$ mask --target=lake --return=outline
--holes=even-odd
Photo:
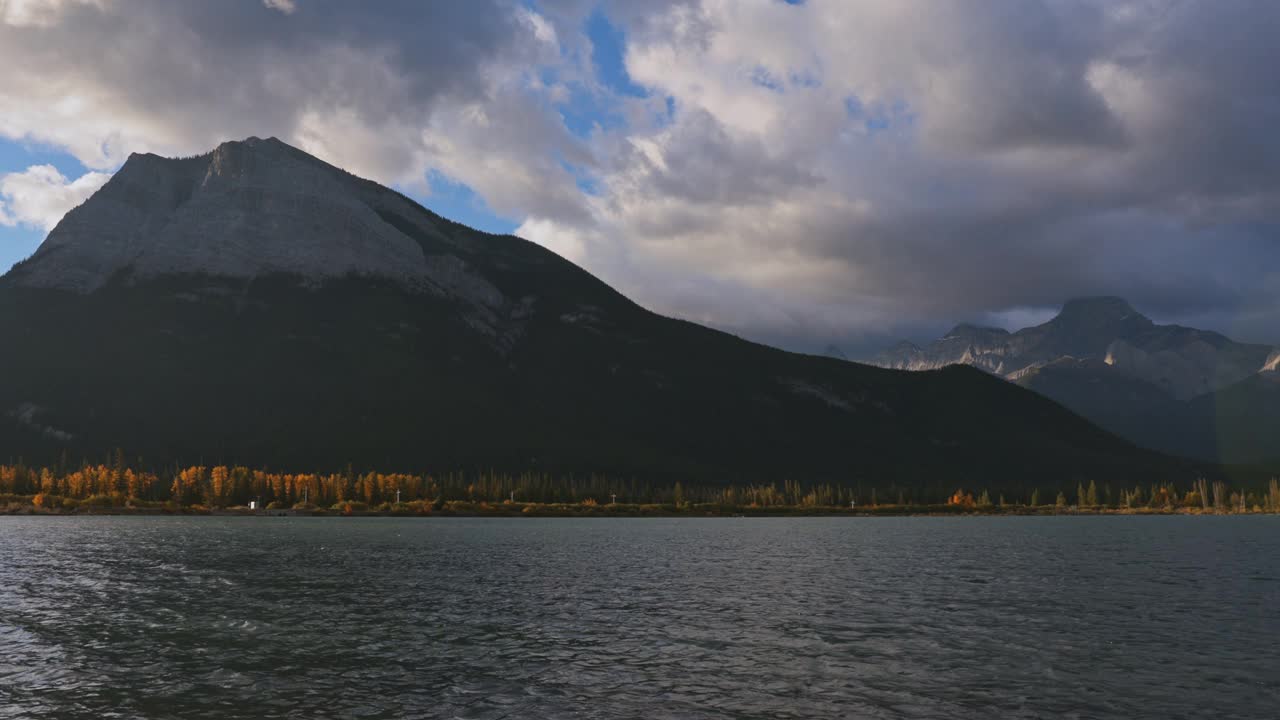
[[[330,718],[458,717],[463,718],[993,718],[1275,718],[1280,697],[1280,516],[1249,517],[1043,517],[690,519],[454,519],[146,517],[0,517],[0,718]]]

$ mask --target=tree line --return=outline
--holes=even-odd
[[[1077,485],[1073,496],[1060,489],[1052,499],[1038,489],[1033,489],[1024,503],[1017,498],[1008,503],[1004,494],[993,497],[989,491],[982,491],[976,496],[959,489],[945,501],[948,505],[979,509],[992,508],[1008,505],[1023,505],[1037,507],[1051,504],[1057,507],[1174,510],[1182,508],[1219,512],[1246,512],[1251,511],[1280,512],[1280,478],[1272,478],[1265,489],[1254,491],[1244,488],[1233,488],[1223,481],[1210,482],[1203,478],[1199,478],[1187,488],[1181,491],[1175,484],[1152,484],[1145,488],[1139,485],[1128,488],[1121,487],[1114,494],[1110,485],[1105,485],[1100,489],[1095,481]]]
[[[373,507],[399,502],[513,502],[555,504],[590,504],[717,505],[735,507],[864,507],[950,505],[965,509],[985,510],[1006,507],[1057,507],[1168,510],[1187,508],[1221,512],[1280,511],[1280,479],[1272,479],[1267,487],[1252,489],[1199,479],[1184,488],[1171,483],[1124,487],[1081,482],[1073,489],[1036,489],[1020,492],[887,486],[807,484],[796,481],[768,484],[734,485],[669,484],[597,474],[563,475],[482,471],[434,473],[404,473],[358,472],[351,468],[331,473],[288,473],[228,465],[179,467],[163,472],[131,468],[118,452],[112,462],[65,467],[31,467],[20,463],[0,465],[0,495],[27,497],[36,505],[57,503],[64,499],[122,505],[134,502],[222,508],[248,505],[290,507],[303,503],[324,508],[351,502]]]

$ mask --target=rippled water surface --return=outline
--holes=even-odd
[[[0,517],[0,717],[389,717],[535,718],[539,717],[1274,718],[1280,701],[1280,517],[955,518],[626,520],[73,517]]]

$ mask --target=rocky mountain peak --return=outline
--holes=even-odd
[[[1055,321],[1061,323],[1103,325],[1110,325],[1118,323],[1128,323],[1146,325],[1152,325],[1152,321],[1140,313],[1125,299],[1113,296],[1078,297],[1066,301]]]
[[[117,278],[146,278],[177,273],[242,278],[279,274],[297,277],[309,285],[348,275],[381,277],[415,290],[466,287],[481,294],[493,294],[465,272],[436,219],[396,193],[363,180],[275,139],[252,138],[224,143],[205,155],[176,159],[135,153],[106,185],[60,222],[33,256],[13,272],[14,283],[90,293]]]
[[[1039,349],[1045,355],[1041,361],[1063,354],[1081,357],[1101,356],[1115,340],[1132,338],[1151,330],[1155,325],[1151,320],[1137,311],[1124,299],[1117,297],[1087,297],[1068,300],[1058,315],[1040,328]]]

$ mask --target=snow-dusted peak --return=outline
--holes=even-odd
[[[61,221],[29,261],[15,271],[15,283],[92,293],[115,277],[146,278],[171,274],[196,274],[242,278],[285,272],[312,283],[352,274],[388,278],[410,289],[437,290],[441,288],[475,293],[484,304],[501,303],[501,297],[479,277],[468,277],[461,260],[451,254],[425,254],[420,237],[444,237],[432,218],[395,193],[357,178],[276,139],[250,138],[221,144],[210,153],[192,158],[169,159],[149,154],[134,154],[102,189]],[[403,220],[399,229],[386,220],[388,208]],[[418,239],[403,232],[404,222],[414,226]]]

